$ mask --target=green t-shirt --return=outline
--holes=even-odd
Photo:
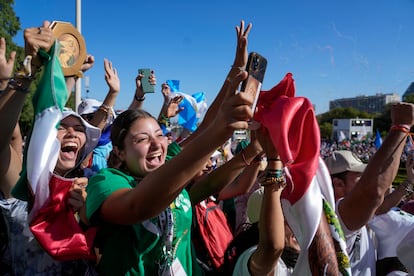
[[[116,169],[109,168],[102,170],[90,179],[87,188],[88,195],[86,201],[87,218],[93,223],[98,221],[99,229],[96,240],[102,256],[98,268],[99,275],[157,275],[159,267],[157,263],[161,260],[164,255],[162,249],[166,241],[164,229],[169,229],[165,224],[159,221],[166,221],[161,219],[162,215],[138,224],[132,225],[121,225],[103,222],[97,219],[96,213],[106,198],[116,190],[124,188],[134,188],[136,184],[134,178]],[[170,205],[170,214],[174,226],[172,231],[173,235],[172,246],[173,258],[177,259],[188,275],[192,274],[191,243],[191,230],[192,216],[191,203],[187,193],[184,189]],[[168,214],[167,209],[164,214]]]

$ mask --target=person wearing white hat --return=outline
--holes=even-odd
[[[21,141],[21,135],[16,129],[21,111],[31,83],[41,64],[38,53],[41,50],[50,55],[55,40],[49,22],[45,21],[41,27],[28,28],[24,30],[24,35],[26,55],[31,56],[32,64],[24,67],[25,75],[16,80],[8,81],[13,72],[14,56],[10,54],[10,59],[5,58],[5,39],[0,39],[0,54],[3,62],[0,62],[0,71],[2,75],[2,81],[7,87],[0,86],[2,90],[0,117],[2,122],[1,127],[2,139],[0,145],[0,168],[1,174],[0,199],[1,219],[7,227],[7,231],[1,233],[7,235],[8,240],[2,244],[2,254],[0,258],[0,266],[2,273],[17,275],[29,275],[50,274],[59,275],[68,273],[72,275],[86,272],[84,260],[65,262],[54,260],[39,244],[29,229],[28,212],[32,206],[26,201],[34,197],[29,192],[27,184],[23,179],[19,189],[17,184],[22,168]],[[56,153],[51,160],[40,160],[48,164],[46,173],[47,177],[52,174],[61,179],[68,177],[74,177],[78,171],[76,169],[82,159],[97,143],[100,133],[99,129],[92,127],[73,111],[66,111],[60,114],[60,129],[54,129],[58,135],[52,137],[52,142],[46,150],[50,150]],[[83,206],[85,193],[84,187],[88,181],[84,178],[71,178],[72,186],[64,198],[70,212],[79,211]],[[21,144],[12,142],[12,132]],[[49,186],[48,182],[41,181],[44,187]],[[44,62],[49,65],[52,59]],[[50,133],[41,133],[46,137]],[[36,162],[27,162],[31,165]],[[34,149],[38,150],[35,143]],[[19,149],[13,145],[19,145]],[[4,269],[9,268],[8,273]],[[20,196],[26,199],[21,200]],[[36,195],[36,199],[41,197]]]
[[[376,275],[376,253],[373,239],[370,237],[368,229],[366,225],[371,220],[378,208],[383,202],[384,196],[388,190],[396,175],[399,167],[399,162],[405,143],[406,137],[414,123],[414,105],[409,103],[402,103],[391,105],[391,116],[392,126],[384,142],[368,163],[366,165],[349,151],[334,151],[331,157],[328,157],[325,161],[331,175],[336,203],[336,212],[344,232],[353,275]]]

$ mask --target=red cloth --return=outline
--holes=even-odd
[[[49,183],[50,195],[48,200],[42,208],[38,212],[31,223],[30,228],[33,234],[45,251],[49,253],[54,259],[58,260],[95,259],[96,257],[93,250],[93,243],[97,229],[94,227],[88,228],[85,232],[81,227],[77,221],[72,211],[66,202],[66,197],[73,183],[73,179],[66,179],[53,175]]]
[[[283,80],[269,91],[261,91],[258,101],[257,108],[254,119],[259,122],[268,129],[273,143],[278,150],[281,159],[288,169],[287,181],[288,187],[282,192],[282,197],[288,200],[292,205],[300,199],[306,192],[315,174],[318,167],[318,160],[320,153],[320,133],[318,125],[311,102],[307,98],[301,97],[295,97],[295,90],[294,81],[291,73],[287,73]]]

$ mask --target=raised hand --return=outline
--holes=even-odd
[[[120,90],[120,80],[118,76],[116,68],[113,67],[112,62],[111,62],[106,59],[104,59],[105,79],[106,82],[109,88],[109,92],[112,93],[118,93]]]
[[[12,76],[15,59],[16,55],[16,51],[12,51],[10,54],[9,58],[6,57],[6,42],[5,38],[1,37],[0,40],[0,90],[4,90],[6,88],[9,78]]]
[[[28,28],[24,30],[25,50],[25,55],[32,55],[34,64],[40,64],[40,60],[39,60],[37,55],[40,49],[42,49],[47,53],[53,45],[55,41],[52,31],[49,27],[51,22],[47,21],[44,21],[43,26],[39,27]]]
[[[237,42],[236,54],[233,65],[232,67],[240,70],[244,70],[245,67],[247,62],[248,56],[247,50],[248,38],[249,33],[252,27],[251,23],[248,24],[246,28],[245,29],[245,24],[243,20],[242,20],[240,24],[240,26],[236,26]]]
[[[184,97],[181,95],[179,95],[174,97],[168,102],[166,110],[166,117],[169,118],[175,117],[180,112],[185,109],[183,108],[185,107],[179,107],[179,105],[183,99]]]
[[[253,101],[253,96],[248,93],[236,93],[236,92],[241,81],[247,78],[247,72],[243,71],[239,71],[239,73],[233,78],[229,76],[227,79],[227,84],[225,88],[224,94],[223,101],[215,116],[212,126],[214,130],[214,128],[220,129],[225,131],[227,138],[234,130],[241,129],[248,129],[248,121],[250,121],[252,117],[253,113],[251,109],[251,105]]]
[[[88,54],[84,62],[81,66],[81,70],[83,74],[84,73],[93,67],[95,62],[95,59],[93,55],[90,55]]]
[[[398,103],[391,106],[391,119],[393,124],[396,125],[400,124],[403,125],[407,125],[407,127],[410,127],[414,125],[414,104],[410,103],[403,102],[399,103]]]
[[[163,83],[161,86],[161,92],[164,98],[164,103],[169,103],[170,100],[171,90],[168,84],[167,83]]]

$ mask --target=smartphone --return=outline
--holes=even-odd
[[[255,52],[251,52],[248,57],[248,60],[246,66],[246,70],[249,74],[247,79],[243,81],[241,85],[240,90],[242,92],[252,93],[254,95],[254,99],[253,103],[251,107],[253,112],[255,112],[257,102],[260,92],[266,70],[267,64],[267,59],[261,55]],[[254,123],[252,120],[251,124],[254,125]]]
[[[154,93],[155,91],[155,86],[150,83],[149,78],[151,74],[151,69],[148,68],[138,69],[138,73],[143,75],[144,76],[141,80],[142,86],[144,93]]]

